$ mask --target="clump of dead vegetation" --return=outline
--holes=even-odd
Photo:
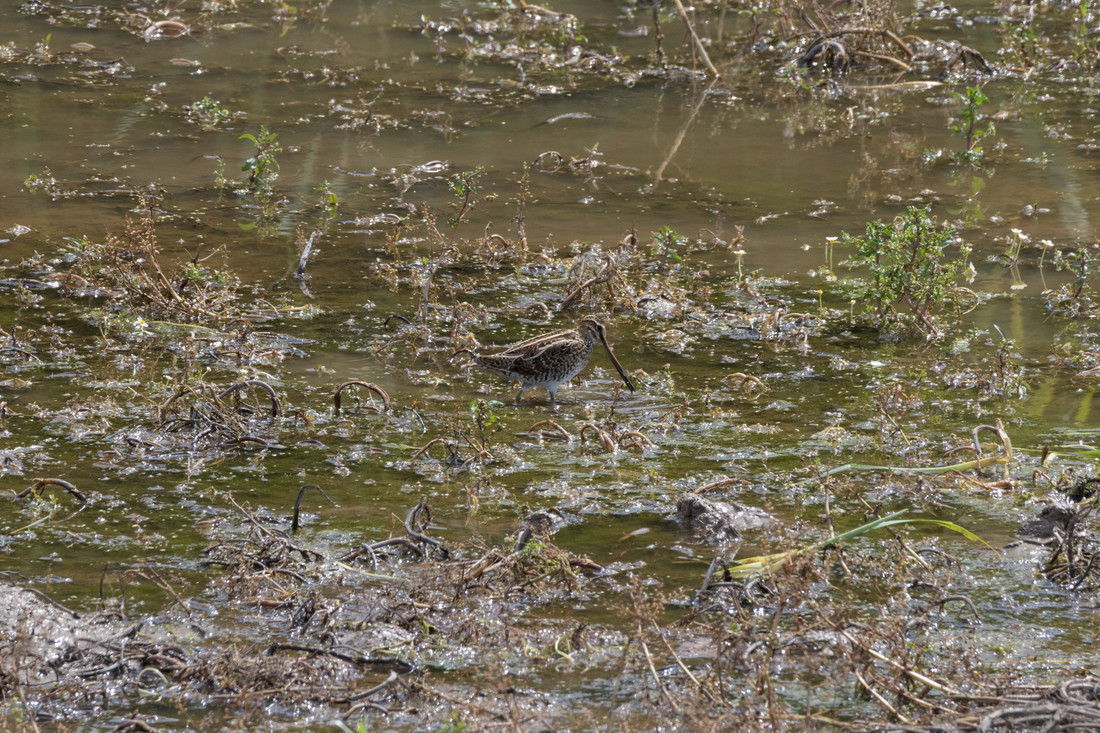
[[[157,238],[155,214],[158,198],[156,192],[147,192],[139,218],[127,217],[121,234],[109,234],[101,244],[82,240],[75,242],[75,260],[71,268],[61,279],[64,289],[85,292],[91,288],[112,295],[130,312],[143,315],[147,320],[219,326],[240,316],[239,279],[230,272],[209,267],[206,263],[215,253],[203,253],[200,249],[186,260],[169,265]]]
[[[327,719],[336,716],[353,722],[365,714],[385,720],[430,720],[435,714],[415,701],[446,697],[425,675],[424,663],[433,660],[441,648],[472,665],[486,652],[505,654],[518,630],[499,629],[492,615],[484,616],[485,604],[526,605],[577,592],[601,566],[556,547],[549,538],[556,525],[552,514],[532,514],[509,547],[451,551],[432,534],[430,508],[423,500],[406,515],[402,534],[364,544],[332,556],[289,534],[286,517],[252,509],[228,494],[228,511],[210,526],[214,541],[202,552],[201,565],[212,574],[209,592],[231,602],[217,614],[264,620],[253,639],[241,626],[231,638],[207,611],[208,603],[190,599],[183,583],[157,568],[134,568],[118,575],[120,600],[142,579],[163,591],[166,609],[135,620],[120,619],[126,605],[105,597],[107,611],[86,615],[60,607],[37,593],[6,582],[0,609],[0,644],[7,662],[0,666],[0,695],[15,702],[29,719],[64,720],[69,705],[84,705],[92,695],[143,691],[182,706],[216,699],[262,716],[267,705],[319,704]],[[286,630],[275,642],[268,633],[271,623]],[[322,581],[340,577],[340,593]],[[181,636],[171,630],[180,624],[189,631]],[[47,689],[39,684],[46,676],[53,682]]]
[[[144,424],[131,426],[115,433],[112,438],[118,455],[131,455],[138,460],[155,463],[184,459],[189,471],[196,471],[204,464],[232,451],[259,452],[285,449],[279,438],[288,421],[279,396],[271,385],[260,379],[241,380],[226,386],[219,386],[197,379],[164,387],[172,390],[155,408],[151,419]]]
[[[530,513],[513,537],[495,545],[452,546],[437,534],[426,499],[411,508],[395,534],[350,547],[318,544],[298,518],[306,486],[298,493],[292,520],[282,513],[253,509],[227,493],[200,561],[210,578],[200,601],[172,573],[141,565],[118,574],[119,586],[146,583],[164,594],[165,610],[138,618],[108,597],[102,614],[74,613],[11,583],[0,612],[0,643],[10,664],[0,666],[0,691],[30,717],[64,722],[67,710],[101,694],[155,694],[161,702],[187,706],[215,698],[260,721],[271,706],[312,705],[317,715],[352,726],[406,728],[455,724],[483,728],[497,724],[559,724],[577,714],[620,730],[658,725],[699,730],[794,730],[835,725],[924,731],[947,721],[961,730],[1015,729],[1056,719],[1093,722],[1097,682],[1083,678],[1044,688],[989,674],[971,637],[981,621],[979,605],[952,588],[961,562],[931,542],[907,538],[895,513],[807,548],[778,544],[766,564],[717,556],[698,591],[679,598],[619,569],[604,567],[555,543],[554,534],[567,520],[554,510]],[[543,704],[530,686],[594,669],[614,680],[610,694],[581,703],[582,711]],[[1094,556],[1070,525],[1050,562],[1051,579],[1087,592],[1094,587],[1073,579],[1093,574]],[[598,597],[615,609],[616,622],[543,618],[537,609]],[[45,630],[61,644],[47,658],[27,630]],[[865,528],[888,529],[892,536],[869,543]],[[461,694],[472,674],[483,690],[477,695]],[[49,688],[34,683],[44,673],[52,678]],[[219,597],[217,623],[208,603]],[[135,712],[134,725],[153,723]],[[1078,569],[1064,580],[1067,562]],[[273,642],[271,627],[285,630]]]

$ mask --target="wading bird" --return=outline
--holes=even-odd
[[[467,349],[456,351],[451,358],[464,353],[471,356],[474,364],[490,372],[521,383],[518,401],[530,386],[548,389],[552,405],[556,402],[556,392],[560,385],[569,381],[581,372],[589,362],[597,339],[604,346],[612,363],[631,392],[635,391],[634,385],[614,354],[607,340],[605,328],[597,319],[589,317],[582,320],[575,329],[566,329],[534,337],[520,342],[499,353],[481,355]]]

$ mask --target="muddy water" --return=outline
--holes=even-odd
[[[436,534],[451,543],[504,541],[530,509],[557,509],[568,519],[558,543],[610,567],[660,580],[680,599],[697,587],[715,549],[678,533],[670,518],[676,493],[728,475],[744,479],[727,498],[763,508],[812,537],[822,530],[823,494],[811,479],[824,468],[851,463],[949,463],[913,444],[953,447],[976,425],[1002,419],[1021,454],[1012,490],[857,473],[852,484],[873,502],[961,522],[999,547],[1054,494],[1030,483],[1040,446],[1092,440],[1094,380],[1052,362],[1094,342],[1089,323],[1050,314],[1043,292],[1074,280],[1050,265],[1053,254],[1095,242],[1095,78],[1000,74],[984,86],[996,127],[981,167],[952,160],[964,142],[947,130],[963,81],[891,87],[892,77],[847,78],[840,92],[776,91],[796,84],[747,49],[745,21],[730,20],[725,32],[738,40],[722,81],[642,75],[625,63],[604,73],[524,68],[525,62],[483,55],[488,33],[471,28],[469,39],[423,20],[462,24],[460,3],[357,3],[177,10],[192,32],[179,38],[143,38],[140,20],[115,8],[26,6],[0,11],[4,143],[0,148],[4,277],[44,277],[65,267],[68,238],[101,241],[139,207],[141,191],[159,185],[158,238],[166,258],[186,258],[201,247],[270,305],[311,309],[255,326],[276,333],[279,357],[236,364],[176,348],[186,337],[134,333],[132,323],[104,320],[110,301],[4,286],[0,326],[55,334],[37,362],[13,357],[5,361],[4,489],[21,492],[36,475],[64,478],[97,498],[75,517],[61,492],[53,519],[18,533],[48,510],[13,505],[2,529],[6,568],[76,608],[96,608],[104,574],[141,562],[170,567],[200,586],[206,576],[197,558],[226,507],[226,491],[271,515],[288,515],[299,485],[316,482],[340,505],[306,502],[308,539],[329,553],[400,531],[400,519],[424,494],[432,503]],[[612,400],[617,377],[601,352],[552,413],[542,392],[517,405],[504,382],[448,362],[449,341],[422,351],[385,345],[401,333],[388,314],[418,319],[423,271],[442,248],[421,224],[430,208],[446,244],[497,234],[517,241],[519,213],[533,258],[454,262],[438,271],[425,325],[437,339],[448,339],[457,302],[476,314],[458,330],[491,347],[571,324],[577,316],[553,313],[567,291],[563,257],[614,250],[633,229],[648,249],[654,232],[668,226],[689,240],[669,263],[682,282],[710,289],[665,313],[609,312],[605,298],[577,310],[604,316],[617,355],[643,387]],[[864,304],[852,301],[858,272],[841,264],[849,252],[827,240],[899,213],[907,204],[928,204],[974,248],[972,288],[983,300],[955,329],[955,347],[885,339],[863,324]],[[1079,643],[1090,638],[1092,602],[1046,583],[1036,571],[1042,552],[1026,546],[1001,556],[929,531],[927,538],[965,562],[955,590],[972,598],[985,623],[974,635],[993,663],[1040,667],[1071,652],[1081,668],[1100,662]],[[221,386],[243,377],[267,379],[303,422],[280,429],[280,450],[201,452],[128,449],[125,437],[152,423],[173,382],[203,373]],[[576,14],[590,44],[643,59],[655,48],[649,8],[562,2],[553,9]],[[804,335],[769,341],[721,320],[750,272],[757,291],[821,319]],[[413,460],[417,447],[472,425],[471,402],[498,399],[486,440],[494,460],[461,471],[447,466],[441,450]],[[982,396],[953,375],[989,367],[1001,342],[994,325],[1013,341],[1027,396]],[[332,387],[353,378],[378,383],[399,409],[339,423],[331,415]],[[261,125],[279,135],[278,174],[266,204],[237,186]],[[576,439],[583,424],[612,416],[649,434],[653,449],[606,454]],[[873,404],[892,384],[923,397],[892,434]],[[458,200],[449,181],[480,167],[478,206],[452,231],[445,222]],[[959,15],[976,22],[965,41],[999,64],[1000,28],[973,6]],[[295,280],[297,231],[323,230],[308,266],[308,297]],[[525,436],[528,426],[551,416],[575,436],[569,443]],[[758,375],[770,391],[751,399],[722,380],[733,371]],[[206,97],[230,115],[205,129],[188,109]],[[930,18],[917,25],[924,38],[960,38],[955,22]],[[997,260],[1015,229],[1029,238],[1014,269]],[[569,614],[614,626],[596,599]],[[568,695],[571,680],[544,672],[541,685]],[[749,534],[741,553],[764,551],[774,537]],[[161,597],[139,584],[129,602],[155,606]],[[661,280],[656,255],[632,287]],[[676,52],[683,33],[667,18],[666,52]],[[1053,469],[1089,474],[1090,463],[1066,458]],[[327,184],[339,205],[326,215],[318,188]],[[31,190],[30,176],[54,180],[50,190]],[[692,408],[675,421],[661,422],[687,399]],[[475,8],[467,22],[496,17],[491,8]],[[126,7],[158,21],[163,9]],[[407,222],[403,232],[381,214]]]

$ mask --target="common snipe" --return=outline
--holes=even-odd
[[[483,355],[465,349],[455,352],[452,357],[465,353],[471,356],[474,364],[490,372],[522,383],[517,401],[528,387],[540,387],[548,390],[553,404],[556,400],[556,392],[560,385],[569,381],[582,371],[588,363],[597,340],[604,346],[612,363],[628,388],[633,392],[635,387],[613,352],[607,340],[604,325],[594,318],[585,318],[573,329],[566,329],[534,337],[520,342],[499,353]]]

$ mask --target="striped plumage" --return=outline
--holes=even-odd
[[[556,392],[560,385],[569,381],[579,374],[589,362],[596,342],[602,343],[616,369],[629,389],[633,392],[635,387],[607,343],[605,327],[596,318],[585,318],[573,329],[566,329],[534,337],[520,342],[499,353],[483,355],[467,350],[462,350],[454,354],[467,353],[472,357],[474,364],[490,372],[521,383],[521,389],[517,401],[529,387],[545,388],[550,392],[551,403],[556,402]]]

